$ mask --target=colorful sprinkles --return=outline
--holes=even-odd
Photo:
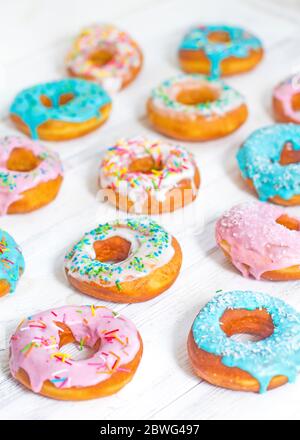
[[[122,292],[122,283],[127,281],[146,276],[153,270],[166,264],[170,261],[174,254],[174,249],[172,245],[172,236],[153,220],[147,217],[143,217],[136,219],[130,219],[117,221],[100,225],[95,229],[85,235],[72,249],[65,257],[65,267],[69,275],[75,278],[89,282],[93,282],[99,285],[110,286],[116,286],[118,290]],[[112,237],[121,237],[131,243],[130,251],[128,256],[125,260],[118,263],[102,262],[96,259],[94,247],[95,242],[105,240]],[[92,314],[94,309],[92,305]]]
[[[110,378],[114,372],[121,371],[120,367],[125,366],[132,361],[140,349],[140,342],[137,330],[131,321],[122,316],[115,316],[112,311],[105,307],[95,308],[92,317],[90,306],[71,306],[41,313],[26,320],[20,325],[11,339],[10,346],[10,368],[14,377],[21,368],[28,374],[33,392],[40,392],[45,381],[50,380],[55,387],[63,389],[74,387],[87,387],[96,385],[101,382]],[[60,351],[59,346],[61,329],[56,323],[64,323],[71,331],[80,348],[86,346],[93,348],[100,338],[100,348],[93,356],[85,360],[75,361],[67,354]],[[45,323],[44,327],[29,325],[32,321]],[[123,371],[131,372],[127,367]]]
[[[168,192],[184,179],[190,180],[193,192],[195,195],[198,189],[194,187],[194,178],[196,170],[196,166],[193,156],[182,147],[164,141],[152,140],[142,137],[119,140],[115,145],[109,148],[100,166],[100,183],[102,188],[111,189],[123,195],[127,195],[129,199],[134,205],[134,212],[140,213],[149,195],[153,196],[157,201],[164,201]],[[153,165],[149,172],[131,171],[131,166],[134,161],[147,158],[151,160]]]
[[[103,87],[109,91],[119,91],[126,82],[130,81],[133,71],[139,70],[142,63],[142,55],[140,50],[137,45],[128,34],[111,25],[95,25],[84,29],[75,41],[71,50],[68,55],[66,60],[67,68],[71,71],[73,75],[89,78],[103,85]],[[91,57],[100,50],[112,55],[110,60],[106,63],[100,66],[93,62]]]

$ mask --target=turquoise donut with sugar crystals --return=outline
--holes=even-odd
[[[247,139],[238,152],[237,157],[238,163],[243,179],[251,179],[260,200],[265,201],[277,196],[285,200],[289,200],[295,196],[300,194],[300,163],[292,163],[284,166],[280,162],[282,151],[287,143],[295,150],[300,152],[300,126],[295,124],[278,124],[257,130]]]
[[[209,60],[211,65],[211,77],[216,78],[221,76],[221,65],[222,61],[230,57],[241,58],[246,58],[252,50],[257,50],[262,49],[262,43],[260,39],[240,27],[236,27],[225,25],[203,25],[191,29],[184,37],[180,46],[180,51],[203,51]],[[229,42],[213,42],[208,39],[211,33],[227,33],[229,37]]]
[[[28,126],[32,139],[38,139],[38,134],[37,130],[39,126],[48,121],[59,121],[71,123],[81,123],[100,116],[102,107],[107,104],[111,103],[111,99],[101,85],[81,79],[74,78],[70,78],[37,85],[24,90],[17,95],[12,104],[10,110],[11,115],[16,115]],[[64,105],[60,105],[60,97],[69,94],[74,97]],[[46,97],[51,103],[50,108],[42,103],[41,97]]]
[[[24,259],[20,249],[13,238],[6,232],[0,229],[0,281],[4,281],[9,284],[11,293],[15,291],[17,283],[21,275],[24,271],[25,265]],[[1,297],[1,291],[0,294]]]
[[[233,291],[218,295],[209,302],[199,313],[192,326],[192,334],[197,347],[209,353],[221,357],[223,365],[234,368],[235,367],[247,372],[259,381],[261,394],[266,392],[272,378],[278,376],[286,376],[289,382],[295,382],[297,374],[300,368],[300,314],[282,300],[265,294],[248,291]],[[269,338],[255,342],[238,342],[226,336],[220,325],[220,321],[223,315],[228,310],[244,309],[251,311],[265,309],[271,316],[274,326],[274,332]]]

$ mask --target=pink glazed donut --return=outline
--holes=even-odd
[[[274,90],[273,97],[273,106],[275,118],[278,122],[288,122],[293,123],[300,124],[300,74],[292,76],[287,79],[279,84]]]
[[[257,279],[266,279],[275,281],[300,280],[300,219],[291,217],[287,213],[283,208],[259,202],[252,202],[239,205],[234,207],[223,215],[218,221],[216,227],[216,239],[217,243],[236,268],[246,277],[252,276]]]
[[[30,140],[24,137],[8,136],[0,140],[0,215],[26,213],[38,209],[54,200],[58,193],[63,179],[63,174],[62,165],[57,154],[38,143]]]
[[[10,343],[10,369],[13,376],[21,383],[34,392],[49,397],[61,400],[85,400],[107,396],[115,393],[131,380],[138,366],[142,356],[143,346],[141,338],[137,330],[131,321],[105,307],[85,306],[69,306],[47,311],[28,318],[21,323],[12,337]],[[61,349],[66,344],[74,342],[78,344],[80,350],[84,346],[91,348],[95,351],[93,355],[87,359],[75,361]]]

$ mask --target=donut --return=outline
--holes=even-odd
[[[141,360],[143,348],[142,340],[132,321],[105,307],[83,306],[67,306],[37,314],[24,320],[10,339],[10,358],[9,363],[12,376],[23,385],[34,392],[52,398],[60,400],[85,400],[104,397],[115,393],[125,386],[133,377]],[[70,343],[76,343],[81,351],[84,346],[94,350],[91,357],[77,361],[63,351],[63,347]]]
[[[85,235],[71,250],[65,257],[65,270],[70,284],[78,290],[88,295],[107,301],[123,303],[132,303],[150,300],[170,288],[178,276],[182,261],[182,255],[180,246],[176,239],[167,232],[153,220],[148,217],[144,218],[118,220],[113,222],[100,225],[95,229]]]
[[[248,111],[244,99],[241,94],[221,81],[212,79],[201,75],[181,75],[169,80],[165,81],[152,91],[152,94],[147,104],[147,110],[149,121],[157,131],[169,137],[186,141],[206,141],[223,137],[228,135],[237,130],[246,120],[248,116]]]
[[[61,141],[71,139],[82,136],[94,130],[99,127],[108,119],[111,109],[111,99],[100,85],[82,79],[70,78],[38,85],[24,90],[17,95],[11,106],[10,111],[11,118],[19,130],[30,136],[34,139],[41,139],[51,141]]]
[[[1,297],[9,293],[13,293],[15,290],[20,277],[23,274],[25,266],[24,258],[20,249],[13,238],[6,232],[0,229],[0,297]]]
[[[291,123],[300,124],[300,78],[299,74],[290,77],[284,81],[279,84],[274,90],[273,95],[273,105],[274,113],[276,121],[286,123]]]
[[[103,197],[119,209],[138,214],[158,214],[166,212],[172,212],[194,201],[197,195],[200,184],[200,173],[192,155],[182,147],[159,140],[149,140],[143,137],[117,141],[114,146],[108,149],[102,161],[100,168],[99,180],[103,193]]]
[[[40,208],[48,204],[56,198],[63,179],[63,172],[62,165],[57,154],[38,143],[30,140],[24,137],[8,136],[0,140],[0,215],[27,213]]]
[[[237,155],[238,164],[242,175],[249,187],[255,191],[261,201],[270,201],[274,203],[286,206],[300,204],[300,126],[293,124],[277,124],[254,132],[245,142],[240,149]]]
[[[238,205],[226,212],[218,221],[216,227],[216,239],[217,243],[236,268],[246,277],[252,276],[256,279],[264,279],[276,281],[300,280],[300,219],[289,215],[284,208],[261,202],[251,202]]]
[[[143,57],[142,52],[137,44],[127,33],[120,30],[114,26],[105,24],[107,25],[95,25],[85,28],[76,39],[66,59],[66,63],[69,74],[73,76],[95,81],[101,84],[104,88],[110,92],[115,92],[124,88],[134,80],[140,71],[143,63]]]
[[[223,25],[211,25],[209,26],[199,26],[192,29],[186,34],[181,43],[179,50],[179,61],[182,69],[188,73],[200,73],[209,75],[216,79],[222,76],[229,76],[250,71],[262,60],[264,53],[261,41],[256,37],[242,28]]]
[[[280,299],[261,293],[246,291],[235,291],[224,293],[213,298],[200,312],[194,322],[188,338],[188,352],[191,363],[197,375],[206,381],[216,386],[236,391],[243,391],[263,393],[281,386],[288,382],[295,383],[300,365],[300,314],[290,306]],[[235,340],[231,337],[238,334],[245,334],[252,335],[258,338],[257,342],[243,342]]]

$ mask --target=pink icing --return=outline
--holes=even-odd
[[[291,230],[276,222],[277,218],[288,214],[283,208],[259,202],[252,202],[239,205],[234,207],[223,215],[218,221],[216,227],[216,239],[219,246],[222,241],[226,241],[230,247],[230,256],[235,267],[246,277],[252,275],[255,279],[259,279],[264,272],[287,268],[296,265],[300,265],[300,232]]]
[[[22,193],[37,186],[43,182],[47,182],[63,175],[62,165],[57,154],[46,148],[40,144],[24,137],[9,136],[4,138],[0,139],[0,215],[5,215],[10,205],[16,201],[22,198]],[[34,155],[42,160],[36,169],[29,172],[18,172],[8,170],[6,166],[8,160],[13,150],[21,147],[31,151]]]
[[[300,92],[299,79],[299,74],[289,78],[277,86],[274,91],[274,97],[281,102],[285,115],[290,118],[296,123],[300,123],[300,112],[294,110],[292,104],[292,97]]]
[[[10,369],[14,377],[21,368],[28,374],[33,392],[40,392],[45,381],[49,380],[58,388],[65,389],[73,387],[84,387],[93,386],[108,379],[117,371],[126,371],[122,367],[134,359],[140,348],[140,342],[137,330],[131,321],[105,307],[97,308],[93,306],[69,306],[40,313],[23,321],[11,339]],[[55,323],[63,323],[70,328],[77,342],[92,348],[100,338],[101,343],[99,349],[92,357],[84,360],[75,361],[62,353],[59,348],[59,333],[61,329]]]

